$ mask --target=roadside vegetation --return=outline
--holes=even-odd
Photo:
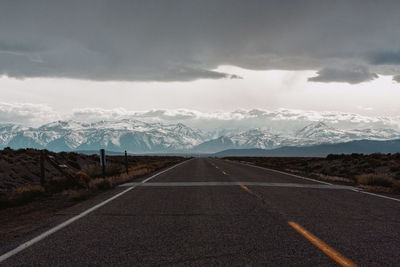
[[[372,191],[387,192],[400,192],[400,153],[390,154],[385,154],[376,153],[368,155],[359,154],[343,155],[329,155],[325,158],[313,158],[295,157],[291,158],[277,157],[228,157],[226,159],[246,162],[260,166],[270,168],[302,175],[322,180],[339,183],[359,186]]]
[[[55,162],[63,167],[65,174],[61,173],[55,169],[49,164],[45,162],[45,171],[46,175],[44,184],[40,184],[40,151],[32,149],[22,149],[18,150],[7,149],[0,151],[0,209],[3,209],[22,205],[45,198],[53,198],[59,195],[65,197],[66,195],[68,200],[78,201],[86,199],[98,193],[115,187],[118,185],[143,176],[181,161],[185,159],[179,157],[135,156],[128,156],[128,174],[126,171],[125,156],[107,156],[107,162],[105,175],[103,178],[102,168],[99,163],[99,157],[96,155],[88,155],[64,152],[60,153],[47,152]]]
[[[100,193],[110,190],[123,183],[135,180],[159,170],[175,164],[184,160],[184,158],[178,157],[148,156],[128,156],[128,175],[126,172],[124,156],[107,156],[107,165],[105,178],[103,176],[98,155],[89,155],[63,152],[57,153],[47,151],[47,155],[60,165],[64,165],[63,169],[68,177],[57,170],[47,162],[45,162],[45,183],[40,185],[40,150],[27,149],[14,150],[13,149],[0,150],[0,226],[0,246],[5,245],[10,240],[26,232],[32,231],[43,226],[49,218],[59,211],[72,206],[81,201],[97,196],[101,198]]]

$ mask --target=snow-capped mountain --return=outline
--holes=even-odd
[[[344,130],[333,128],[322,122],[317,122],[309,125],[301,129],[295,133],[295,137],[303,139],[306,141],[308,140],[311,144],[332,143],[345,142],[356,140],[368,139],[369,140],[386,140],[400,138],[400,133],[394,130],[390,129],[361,129]]]
[[[211,140],[205,142],[195,147],[194,149],[203,152],[215,152],[227,149],[238,149],[253,148],[270,149],[283,146],[290,145],[298,145],[302,143],[295,137],[276,134],[271,133],[266,130],[256,129],[252,129],[236,134],[232,134],[224,136]]]
[[[373,140],[383,140],[400,139],[400,133],[392,129],[361,129],[350,130],[336,129],[322,122],[312,123],[303,128],[299,129],[293,134],[279,134],[270,130],[260,129],[241,130],[237,128],[225,130],[221,128],[206,132],[188,127],[181,123],[173,124],[151,123],[129,119],[123,119],[114,121],[100,121],[92,123],[88,123],[71,120],[48,123],[37,128],[20,126],[11,124],[0,124],[0,148],[8,146],[15,148],[23,148],[27,147],[38,148],[44,148],[55,151],[63,151],[96,150],[100,148],[116,151],[121,151],[125,150],[138,153],[151,152],[181,152],[185,151],[200,152],[217,152],[222,150],[231,149],[253,148],[270,149],[286,146],[304,146],[327,143],[338,143],[364,139]]]
[[[0,126],[0,147],[9,146],[13,148],[29,147],[40,148],[45,148],[56,151],[85,150],[96,150],[100,148],[105,148],[111,150],[126,150],[134,152],[151,152],[174,151],[185,150],[204,141],[203,133],[201,131],[192,129],[182,124],[173,124],[147,123],[140,121],[127,119],[118,121],[102,121],[94,123],[84,123],[76,121],[59,121],[46,124],[37,128],[26,128],[10,125],[4,126]]]
[[[341,130],[329,126],[322,122],[315,122],[299,130],[293,135],[274,134],[267,130],[255,129],[250,130],[237,134],[232,134],[213,139],[205,142],[195,147],[194,149],[203,152],[215,152],[228,149],[245,149],[249,148],[272,149],[285,146],[306,146],[327,143],[338,143],[356,140],[383,140],[400,139],[400,132],[390,129]]]

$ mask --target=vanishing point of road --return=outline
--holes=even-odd
[[[318,265],[329,266],[395,266],[400,264],[400,202],[396,198],[371,194],[352,187],[334,185],[284,173],[220,159],[196,158],[180,164],[139,181],[126,184],[114,190],[58,213],[48,226],[29,234],[14,244],[1,248],[0,265],[9,266],[20,265],[57,266],[106,265],[116,266],[137,265],[143,266],[166,265],[190,266],[195,265],[223,265],[314,266]]]

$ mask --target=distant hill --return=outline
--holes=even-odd
[[[400,152],[400,139],[395,140],[383,141],[364,140],[333,144],[323,144],[310,146],[300,147],[288,146],[270,150],[260,149],[229,149],[214,154],[212,155],[218,157],[237,156],[255,156],[278,157],[324,157],[330,154],[343,154],[360,153],[364,154],[381,153],[395,153]]]

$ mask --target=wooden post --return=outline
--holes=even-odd
[[[105,178],[106,175],[105,174],[105,151],[104,149],[100,149],[100,161],[102,168],[103,179],[104,178]]]
[[[40,183],[43,187],[45,183],[45,168],[44,164],[45,160],[45,152],[46,151],[42,150],[40,152]]]
[[[125,160],[126,174],[128,174],[128,159],[127,152],[125,149]]]

